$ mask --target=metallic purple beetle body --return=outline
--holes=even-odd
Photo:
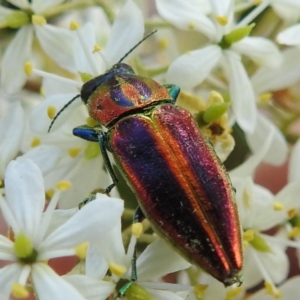
[[[174,105],[180,88],[171,85],[163,86],[149,78],[137,76],[127,64],[117,64],[111,70],[85,84],[82,89],[82,97],[88,108],[90,114],[100,125],[105,125],[108,129],[103,143],[97,137],[99,129],[82,127],[74,129],[74,134],[88,140],[100,141],[100,147],[110,151],[113,155],[115,161],[139,199],[140,208],[151,223],[155,231],[175,248],[187,260],[199,266],[227,286],[242,282],[240,272],[242,268],[242,252],[240,226],[235,201],[235,195],[229,178],[223,166],[211,146],[202,135],[196,123],[189,112]]]

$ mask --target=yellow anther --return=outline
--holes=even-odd
[[[73,31],[74,31],[81,27],[82,26],[78,23],[74,21],[71,21],[70,24],[69,29]]]
[[[247,249],[249,246],[249,242],[244,240],[242,241],[243,247],[243,249]]]
[[[282,294],[282,292],[277,289],[273,284],[269,282],[266,282],[264,283],[267,294],[271,295],[275,297],[277,299],[281,298]]]
[[[122,276],[125,272],[126,274],[127,268],[125,266],[112,263],[109,263],[109,268],[112,274],[113,274],[117,276]]]
[[[259,95],[259,102],[262,104],[266,104],[270,101],[272,97],[272,93],[263,93]]]
[[[24,299],[28,297],[29,297],[29,291],[25,288],[27,287],[25,287],[19,283],[13,283],[11,289],[11,294],[16,298],[24,298]]]
[[[31,147],[33,148],[39,146],[41,142],[39,138],[38,137],[34,137],[31,143]]]
[[[42,16],[37,15],[33,15],[32,18],[32,23],[36,25],[43,26],[47,23],[46,19]]]
[[[45,194],[46,194],[46,199],[48,200],[52,199],[53,195],[54,195],[55,191],[54,189],[50,189],[48,190],[47,190]]]
[[[39,94],[40,92],[40,95],[44,97],[45,95],[43,87],[40,87]]]
[[[283,204],[281,202],[277,201],[276,200],[273,204],[273,207],[275,211],[282,211],[284,208]]]
[[[86,120],[86,124],[91,127],[96,127],[94,126],[99,125],[99,123],[90,117],[89,116]]]
[[[47,114],[50,119],[53,120],[56,114],[56,107],[51,105],[49,106],[48,106],[47,110]]]
[[[198,299],[202,299],[206,290],[207,290],[208,286],[209,285],[200,284],[198,284],[194,286],[194,292],[196,296]]]
[[[253,0],[253,4],[255,5],[259,5],[262,1],[263,0]]]
[[[233,288],[227,291],[225,299],[228,300],[232,300],[237,296],[243,291],[243,287],[240,286],[240,287]]]
[[[195,23],[191,21],[188,25],[188,27],[190,30],[194,30],[196,27]]]
[[[93,53],[95,53],[102,50],[104,48],[100,46],[96,44],[97,45],[94,45]]]
[[[292,209],[288,211],[288,215],[289,219],[291,219],[295,217],[297,215],[298,211],[298,210],[294,208],[295,209]]]
[[[290,232],[288,232],[287,237],[290,238],[295,238],[300,236],[300,228],[296,226],[295,227],[294,226]]]
[[[247,189],[244,189],[243,194],[243,201],[246,208],[250,209],[252,204],[252,201],[251,196]]]
[[[80,258],[82,260],[86,258],[87,248],[89,244],[89,243],[86,242],[81,244],[75,248],[75,252],[76,256]]]
[[[81,149],[82,148],[72,148],[68,150],[68,154],[73,158],[74,158],[80,153]]]
[[[159,38],[158,45],[160,49],[167,49],[169,45],[169,40],[166,38],[161,38],[160,40]]]
[[[100,156],[100,149],[98,144],[96,143],[89,142],[84,154],[86,159],[88,159],[88,160],[96,158],[99,154]]]
[[[30,256],[33,252],[33,246],[31,241],[29,237],[22,233],[20,233],[15,239],[14,245],[14,249],[15,253],[18,258],[25,258]]]
[[[79,73],[79,74],[81,78],[81,79],[84,83],[88,81],[93,78],[94,78],[94,76],[88,73],[80,72]]]
[[[28,61],[29,62],[25,62],[24,67],[24,71],[27,76],[30,76],[32,73],[33,68],[32,63]]]
[[[254,230],[250,229],[249,229],[245,231],[244,230],[243,236],[243,240],[249,242],[253,240],[254,238]]]
[[[138,222],[139,223],[134,223],[132,226],[132,234],[137,238],[139,238],[143,231],[143,228],[142,223]]]
[[[66,181],[60,181],[56,183],[56,188],[62,191],[65,191],[69,189],[72,185],[73,184],[69,181],[65,180]]]
[[[227,16],[221,16],[217,15],[216,17],[215,15],[215,18],[219,24],[223,26],[227,24],[228,23],[228,19]]]
[[[224,100],[221,94],[215,91],[211,91],[207,102],[207,107],[211,106],[213,104],[217,104],[224,103]]]

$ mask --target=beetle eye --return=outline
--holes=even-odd
[[[114,65],[113,69],[118,70],[118,73],[123,74],[135,74],[133,69],[128,65],[124,63],[119,63]]]
[[[84,103],[87,104],[87,102],[93,92],[102,84],[105,79],[106,78],[102,78],[106,75],[101,75],[99,76],[94,78],[88,81],[82,86],[81,93],[81,97]]]

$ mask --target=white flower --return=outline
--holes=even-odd
[[[15,295],[28,292],[25,287],[28,278],[31,274],[32,283],[39,299],[84,299],[80,291],[75,289],[49,267],[44,261],[52,258],[76,255],[79,245],[106,236],[122,214],[123,208],[123,201],[98,195],[95,201],[87,205],[83,209],[76,213],[76,209],[68,211],[54,211],[61,193],[57,191],[44,214],[43,211],[45,204],[43,181],[40,171],[34,163],[27,159],[19,159],[9,164],[5,175],[5,192],[7,200],[0,196],[0,205],[4,217],[13,232],[13,241],[0,235],[0,259],[12,262],[10,264],[0,269],[0,287],[2,299],[8,299],[11,292]]]
[[[137,274],[137,279],[136,283],[146,289],[148,293],[158,300],[169,299],[184,299],[192,288],[188,286],[158,282],[152,282],[167,274],[188,268],[191,265],[183,259],[167,245],[164,241],[159,239],[149,245],[138,258],[136,262]],[[122,278],[129,280],[131,279],[131,263],[133,255],[136,238],[132,237],[126,254],[123,244],[121,230],[121,222],[114,227],[112,237],[104,241],[95,243],[88,248],[88,253],[86,261],[86,271],[87,275],[97,278],[104,278],[108,268],[111,272],[110,282],[114,282],[114,286],[110,292],[113,293],[116,283]]]
[[[200,49],[191,51],[179,57],[171,64],[167,73],[167,80],[172,83],[178,84],[184,88],[190,88],[195,86],[207,78],[213,69],[221,62],[229,82],[230,95],[233,103],[233,111],[237,121],[241,127],[247,132],[253,132],[256,120],[256,114],[255,95],[246,71],[241,61],[241,54],[246,55],[258,62],[266,65],[270,67],[274,67],[280,64],[281,57],[279,52],[274,43],[264,38],[258,37],[248,37],[247,34],[235,41],[227,45],[224,39],[230,32],[234,33],[239,27],[233,24],[233,0],[221,1],[210,0],[214,20],[209,19],[202,11],[200,1],[194,1],[192,6],[185,1],[176,0],[176,4],[180,3],[180,11],[174,13],[176,10],[175,3],[163,0],[156,0],[158,11],[163,17],[174,25],[185,30],[191,29],[200,31],[206,35],[211,41],[213,45],[206,46]],[[185,23],[181,18],[186,18]]]
[[[298,196],[300,192],[300,187],[299,182],[293,182],[288,184],[275,196],[268,190],[254,183],[251,177],[255,168],[267,153],[272,141],[274,132],[272,131],[259,151],[246,162],[230,173],[233,185],[237,191],[236,195],[240,221],[244,231],[244,239],[247,246],[244,255],[244,287],[249,288],[259,283],[262,279],[275,289],[275,285],[281,282],[286,278],[288,271],[288,261],[285,249],[290,243],[287,238],[283,239],[279,236],[269,236],[260,232],[283,224],[289,220],[289,211],[299,208],[299,203]]]
[[[10,2],[21,9],[21,11],[9,10],[10,14],[7,13],[8,9],[4,9],[0,6],[0,15],[4,19],[10,15],[14,17],[20,23],[17,27],[21,27],[5,51],[2,61],[2,67],[1,86],[5,92],[11,94],[17,92],[24,84],[27,78],[24,69],[24,63],[31,60],[32,42],[35,34],[44,51],[56,62],[62,67],[70,71],[75,71],[74,63],[74,59],[72,55],[68,55],[67,49],[71,51],[75,46],[73,35],[69,31],[65,29],[46,24],[44,17],[38,15],[47,9],[63,2],[63,0],[49,1],[43,1],[35,0],[31,1],[21,0],[11,0]],[[21,13],[24,21],[20,22],[20,16],[13,16],[17,13]],[[27,12],[32,12],[32,16]],[[6,13],[1,14],[2,10]]]

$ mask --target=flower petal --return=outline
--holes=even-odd
[[[288,178],[289,181],[300,181],[300,139],[298,139],[298,140],[294,145],[291,154],[289,163]]]
[[[38,25],[34,25],[36,35],[43,49],[58,65],[67,70],[71,72],[76,73],[76,67],[75,58],[73,52],[75,45],[75,37],[70,31],[63,28],[60,28],[47,24],[42,26]]]
[[[19,8],[21,8],[25,10],[28,9],[30,9],[30,6],[28,0],[8,0],[8,2]]]
[[[284,24],[293,24],[297,23],[300,17],[300,13],[299,2],[298,0],[276,0],[271,3],[272,9],[274,9],[274,10],[278,16],[284,20]]]
[[[111,230],[109,235],[103,237],[94,243],[92,244],[97,247],[98,253],[109,263],[113,263],[126,266],[125,251],[123,244],[121,226],[121,220],[119,219],[116,224]]]
[[[145,287],[149,293],[153,298],[153,299],[158,300],[171,300],[169,299],[176,300],[182,300],[186,298],[187,297],[183,297],[180,295],[175,295],[177,294],[167,290],[161,290],[150,288],[148,288],[146,284],[140,284]]]
[[[92,191],[99,188],[99,182],[102,188],[104,188],[108,186],[111,182],[111,178],[103,168],[103,163],[102,158],[100,155],[92,159],[84,159],[78,156],[78,160],[73,158],[69,157],[64,158],[57,168],[51,172],[51,181],[53,185],[57,183],[58,177],[61,180],[69,180],[72,184],[72,188],[65,192],[62,198],[59,203],[59,208],[72,208],[76,206],[84,200],[90,193]],[[83,147],[81,140],[77,139],[80,147]],[[111,195],[113,195],[117,191],[112,191]]]
[[[256,124],[256,117],[257,113],[256,106],[256,100],[253,88],[245,69],[241,61],[241,57],[232,51],[226,50],[228,51],[224,51],[225,67],[226,72],[229,79],[229,86],[230,94],[232,101],[232,106],[234,114],[236,118],[237,122],[244,131],[249,132],[253,132]]]
[[[24,66],[25,62],[30,60],[31,47],[32,43],[33,33],[31,25],[25,25],[19,30],[14,38],[7,48],[3,56],[2,63],[1,86],[6,93],[11,94],[15,93],[20,90],[25,83],[27,78],[27,76],[24,71]]]
[[[209,12],[210,9],[208,4],[204,5],[206,1],[192,0],[194,1],[176,0],[171,1],[165,0],[156,0],[156,6],[159,13],[162,17],[175,26],[183,30],[188,30],[190,29],[202,32],[207,36],[212,39],[216,36],[216,29],[213,23],[205,14]]]
[[[1,6],[0,7],[0,22],[4,21],[4,19],[12,13],[14,12],[14,10]]]
[[[263,187],[253,183],[252,179],[249,176],[247,179],[239,180],[243,182],[238,183],[235,179],[233,183],[237,190],[237,196],[236,194],[238,208],[242,227],[246,229],[252,229],[260,231],[270,229],[270,228],[286,219],[286,214],[282,211],[276,211],[274,208],[274,196],[270,191]]]
[[[40,249],[52,251],[57,249],[72,248],[84,242],[94,241],[95,240],[106,236],[119,220],[123,211],[124,204],[122,200],[114,198],[111,198],[101,194],[97,194],[95,200],[86,205],[76,214],[65,223],[45,238]],[[78,224],[82,224],[79,227]]]
[[[98,247],[93,246],[95,245],[91,245],[88,247],[85,268],[86,266],[86,275],[87,275],[94,278],[104,278],[107,272],[108,268],[109,267],[107,261],[103,258],[105,257],[101,256],[98,250]],[[102,245],[105,247],[105,244]]]
[[[300,24],[296,24],[284,30],[277,35],[277,39],[278,43],[291,46],[300,45]]]
[[[48,300],[52,299],[61,300],[69,299],[76,300],[85,300],[85,298],[70,284],[62,277],[58,275],[47,265],[43,263],[37,263],[32,265],[32,277],[35,290],[40,300]]]
[[[63,153],[62,150],[55,146],[49,145],[43,145],[36,147],[24,154],[23,157],[26,158],[31,159],[40,169],[43,175],[44,176],[55,167],[59,160],[63,157]]]
[[[150,244],[140,256],[137,260],[138,279],[142,281],[149,279],[154,279],[170,273],[171,273],[188,268],[191,264],[189,263],[173,250],[163,241],[163,240],[159,239],[154,242]]]
[[[273,68],[279,67],[283,60],[282,55],[275,43],[265,38],[261,37],[246,37],[238,42],[233,44],[232,49],[233,49],[241,54],[248,56],[260,65],[267,66]]]
[[[16,258],[14,252],[14,243],[3,235],[0,235],[0,260],[14,261]],[[0,196],[0,201],[2,201],[1,197]]]
[[[1,152],[0,161],[0,178],[3,178],[6,167],[9,161],[16,157],[20,149],[21,144],[25,125],[25,115],[20,103],[21,102],[12,103],[8,105],[8,109],[3,117],[0,121],[0,141],[1,139],[0,148],[0,154]]]
[[[5,173],[5,190],[8,204],[23,233],[29,236],[34,244],[39,228],[41,217],[45,204],[44,183],[41,172],[37,166],[29,159],[20,158],[10,162]],[[16,236],[20,232],[15,232]]]
[[[40,13],[49,8],[53,6],[55,6],[65,1],[63,0],[33,0],[31,5],[32,9],[35,13]]]
[[[297,295],[299,291],[300,281],[300,276],[296,276],[292,278],[291,278],[279,287],[279,289],[282,293],[282,300],[294,300],[295,295]],[[261,290],[249,297],[248,300],[274,300],[274,296],[273,295],[269,295],[267,294],[265,289],[261,289]]]
[[[77,95],[72,93],[70,94],[56,94],[48,97],[31,111],[30,120],[30,124],[31,130],[37,133],[47,133],[50,125],[53,119],[50,119],[47,112],[49,107],[54,107],[56,114],[61,111],[62,108],[72,99]],[[80,97],[74,101],[66,108],[61,112],[60,117],[56,119],[51,129],[51,132],[54,131],[62,126],[74,110],[75,107],[81,106]]]
[[[251,81],[254,88],[256,94],[258,95],[261,93],[281,90],[286,88],[292,86],[299,81],[300,77],[300,52],[298,48],[294,48],[283,51],[283,61],[280,67],[271,71],[269,68],[261,68],[251,77]]]
[[[260,149],[270,132],[273,131],[271,143],[268,152],[265,154],[264,161],[273,165],[282,165],[286,161],[288,153],[288,148],[287,143],[283,135],[276,126],[267,119],[264,115],[259,113],[257,116],[257,121],[256,126],[253,133],[246,133],[246,138],[249,145],[251,149],[252,153],[256,153]]]
[[[106,299],[108,298],[110,294],[114,292],[115,285],[113,282],[105,281],[93,278],[83,275],[70,275],[66,276],[63,276],[63,279],[70,284],[75,287],[86,300],[93,300]]]
[[[243,178],[252,175],[257,166],[262,162],[265,156],[268,152],[270,148],[271,142],[273,139],[274,131],[272,130],[266,138],[266,139],[259,150],[258,151],[239,166],[233,170],[229,173],[231,178],[235,177],[239,179],[239,178]]]
[[[14,263],[1,268],[0,271],[0,279],[1,277],[0,283],[1,299],[10,299],[9,297],[11,293],[11,287],[13,283],[18,282],[18,280],[22,270],[22,265],[20,264]]]
[[[211,45],[204,48],[197,50],[189,52],[181,56],[171,63],[166,76],[168,82],[175,84],[177,84],[183,88],[190,88],[195,86],[200,83],[207,78],[211,71],[217,64],[221,57],[221,49],[215,45]]]
[[[77,37],[76,41],[78,44],[73,51],[76,58],[75,63],[76,63],[76,67],[79,72],[90,74],[96,76],[100,74],[104,73],[107,67],[104,62],[102,56],[97,53],[93,53],[94,47],[97,43],[96,42],[96,31],[94,26],[92,23],[88,23],[76,30]]]
[[[114,22],[110,36],[108,42],[104,51],[103,52],[105,57],[110,65],[109,67],[115,64],[135,45],[142,39],[144,31],[144,19],[141,11],[133,1],[129,0],[122,8]]]

